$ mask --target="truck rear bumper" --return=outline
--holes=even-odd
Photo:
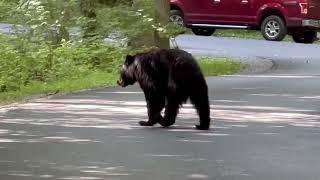
[[[302,22],[302,26],[307,27],[315,28],[319,28],[320,30],[320,20],[310,19],[303,19]]]

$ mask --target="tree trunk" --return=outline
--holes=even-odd
[[[155,22],[160,24],[165,25],[169,22],[170,4],[169,0],[155,0],[155,6],[156,11],[155,14]],[[156,30],[154,33],[154,42],[156,46],[161,48],[165,48],[169,49],[170,47],[169,38],[167,37],[160,37],[159,33]]]
[[[160,37],[159,33],[155,30],[151,30],[151,28],[150,27],[150,31],[145,33],[143,36],[139,37],[135,37],[129,40],[129,41],[128,45],[134,47],[149,46],[153,46],[161,48],[166,48],[166,49],[170,48],[169,38],[165,37]],[[169,17],[170,5],[169,0],[156,0],[154,1],[155,9],[155,22],[164,25],[168,23]],[[135,9],[139,9],[141,0],[132,0],[132,5]]]

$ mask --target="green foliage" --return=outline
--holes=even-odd
[[[173,37],[185,31],[185,29],[172,23],[160,24],[155,22],[154,0],[141,0],[138,7],[132,7],[132,1],[122,0],[94,0],[102,4],[91,4],[93,0],[23,0],[0,0],[0,21],[23,25],[26,32],[18,32],[12,36],[0,35],[0,100],[9,100],[41,93],[64,92],[114,84],[118,75],[118,68],[122,63],[123,58],[128,52],[135,53],[150,49],[152,44],[148,44],[149,38],[153,36],[154,31],[165,37]],[[239,69],[230,66],[240,67],[235,63],[223,62],[219,65],[208,59],[200,61],[200,65],[207,75],[235,72]],[[118,46],[121,40],[132,44],[137,42],[134,49],[123,49],[106,43],[103,39],[110,36]],[[88,28],[95,35],[85,38]],[[87,2],[91,8],[84,8]]]
[[[17,5],[19,0],[12,0],[14,1],[8,0],[0,0],[0,21],[4,22],[8,22],[8,21],[12,22],[16,22],[12,16],[11,15],[12,13],[11,12],[16,5]]]
[[[69,32],[66,28],[75,26],[80,18],[79,18],[79,9],[78,5],[77,0],[63,1],[65,0],[20,0],[19,4],[13,12],[17,19],[20,19],[22,24],[30,28],[28,36],[37,37],[50,42],[55,45],[59,44],[63,39],[69,40]]]
[[[233,74],[242,70],[245,66],[239,62],[233,60],[229,58],[222,58],[204,57],[200,57],[199,60],[199,65],[203,72],[206,76],[215,76],[220,75]]]
[[[57,81],[45,83],[39,82],[33,82],[27,86],[23,86],[19,91],[12,91],[4,92],[0,93],[0,104],[4,102],[10,102],[18,100],[22,100],[28,97],[37,96],[47,96],[47,94],[61,93],[78,91],[81,90],[94,88],[106,86],[115,85],[118,75],[113,73],[107,73],[104,71],[96,70],[98,71],[92,71],[85,75],[79,74],[79,78],[67,78]]]
[[[53,48],[48,45],[44,45],[40,46],[29,42],[26,42],[16,37],[12,37],[0,36],[0,58],[0,92],[3,92],[22,89],[20,88],[36,81],[44,83],[61,80],[67,78],[75,78],[76,79],[94,71],[101,70],[108,72],[116,72],[121,60],[124,55],[124,51],[109,45],[97,42],[89,44],[72,44],[67,42],[62,44],[59,48]]]
[[[100,8],[97,12],[97,16],[99,24],[99,29],[101,34],[108,34],[116,32],[119,33],[129,41],[141,41],[143,42],[140,44],[149,45],[147,41],[152,41],[151,37],[155,30],[159,32],[160,36],[165,37],[174,37],[179,34],[185,32],[185,28],[178,25],[172,23],[164,24],[156,23],[154,17],[155,17],[154,10],[155,5],[153,0],[145,0],[140,2],[138,8],[130,6],[125,5],[111,6],[107,6]]]
[[[23,25],[27,29],[26,33],[17,33],[13,36],[0,35],[0,93],[20,92],[27,87],[37,84],[50,84],[68,79],[80,79],[95,72],[100,71],[115,75],[118,71],[118,67],[121,63],[124,54],[124,50],[105,43],[102,38],[111,33],[117,33],[120,38],[127,39],[133,37],[138,38],[143,35],[139,30],[149,31],[153,23],[153,15],[143,15],[142,11],[152,12],[153,7],[150,0],[143,3],[144,10],[138,10],[131,7],[131,2],[124,4],[123,1],[115,1],[107,6],[103,5],[98,11],[99,15],[97,19],[100,31],[100,35],[93,38],[83,39],[83,32],[86,31],[86,27],[92,19],[88,19],[83,12],[83,8],[79,0],[63,1],[65,0],[20,0],[18,1],[0,0],[0,11],[5,11],[6,16],[3,16],[3,20],[9,22]],[[69,32],[74,34],[78,34],[76,38],[69,40]]]
[[[50,41],[55,45],[59,44],[64,39],[69,40],[71,34],[78,34],[81,38],[87,34],[97,35],[101,37],[112,36],[116,33],[119,39],[122,39],[132,44],[138,42],[136,47],[152,45],[154,31],[158,31],[161,37],[173,37],[186,31],[184,27],[179,26],[172,23],[164,24],[155,23],[155,0],[141,0],[137,6],[132,6],[132,1],[124,0],[72,0],[68,1],[62,0],[20,0],[18,1],[0,0],[0,13],[6,15],[2,20],[12,23],[26,25],[31,28],[29,36],[36,36],[43,40]],[[71,32],[70,28],[77,29],[77,32]],[[94,4],[99,2],[101,4]]]

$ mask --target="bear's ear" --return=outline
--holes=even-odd
[[[130,55],[127,55],[126,58],[126,65],[129,65],[134,62],[135,57]]]

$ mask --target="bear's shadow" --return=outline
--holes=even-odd
[[[157,125],[156,126],[150,127],[146,127],[146,129],[157,130],[176,131],[174,132],[211,132],[214,130],[212,129],[211,129],[203,131],[196,129],[196,127],[194,126],[187,126],[179,125],[175,125],[168,127],[164,127]]]

